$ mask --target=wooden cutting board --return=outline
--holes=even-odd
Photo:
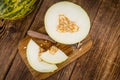
[[[20,54],[23,60],[29,69],[33,76],[36,80],[40,80],[45,79],[54,74],[69,64],[74,61],[78,58],[84,54],[90,49],[92,45],[92,41],[90,37],[91,36],[87,36],[82,42],[82,44],[80,48],[76,48],[75,45],[66,45],[58,43],[53,43],[49,41],[46,42],[45,40],[42,40],[28,36],[27,36],[22,40],[21,40],[18,47],[19,51]],[[41,73],[36,71],[32,68],[31,67],[28,62],[26,56],[26,47],[28,43],[31,38],[32,38],[40,47],[42,43],[42,47],[43,47],[47,49],[51,46],[54,45],[61,49],[62,51],[66,53],[66,55],[70,56],[69,57],[66,61],[62,63],[57,65],[58,67],[58,69],[56,71],[48,73]],[[45,33],[44,27],[43,27],[37,32]]]

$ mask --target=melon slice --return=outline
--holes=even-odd
[[[58,64],[64,62],[66,59],[67,61],[68,56],[62,51],[56,47],[54,46],[53,46],[49,49],[51,50],[47,50],[46,52],[41,53],[41,54],[40,58],[46,62],[54,64]]]
[[[31,67],[37,71],[42,72],[52,72],[56,70],[57,68],[57,66],[53,64],[50,64],[43,61],[40,61],[39,56],[38,56],[40,51],[40,47],[31,39],[28,44],[27,47],[27,59]]]
[[[65,44],[73,44],[77,43],[81,41],[88,35],[90,28],[90,20],[87,14],[84,9],[80,7],[81,6],[75,4],[71,2],[65,1],[61,1],[63,2],[59,2],[51,6],[47,11],[45,15],[44,21],[45,25],[45,28],[48,34],[51,38],[57,42]]]

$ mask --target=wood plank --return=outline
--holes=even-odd
[[[35,11],[25,18],[20,20],[14,21],[10,21],[6,20],[4,23],[4,24],[0,30],[0,46],[1,44],[0,49],[0,80],[4,80],[8,72],[8,71],[10,68],[12,64],[12,62],[14,59],[17,51],[17,47],[20,39],[23,38],[26,33],[27,29],[29,29],[29,28],[31,24],[28,23],[31,23],[34,18],[35,15],[37,11],[37,8],[36,11]],[[41,2],[43,0],[39,1]]]
[[[21,36],[20,33],[21,32],[16,29],[16,26],[11,25],[15,23],[11,22],[11,24],[9,21],[5,23],[8,23],[4,25],[2,29],[1,33],[0,37],[1,35],[0,42],[1,47],[0,54],[0,62],[1,60],[0,65],[0,76],[1,74],[0,79],[2,80],[6,74],[8,69],[9,69],[9,67],[11,63],[14,58],[15,54],[17,51],[17,45],[15,44],[18,44],[19,37]],[[19,26],[19,24],[16,25]],[[2,46],[3,45],[5,46]]]
[[[70,79],[71,80],[119,80],[120,78],[120,60],[117,59],[120,58],[119,50],[120,46],[120,29],[120,25],[119,20],[120,22],[120,15],[119,17],[120,11],[120,0],[118,3],[118,0],[108,0],[110,1],[104,0],[100,8],[93,24],[92,31],[91,29],[91,34],[93,37],[94,41],[94,45],[90,52],[89,51],[87,55],[85,55],[79,59]]]
[[[34,80],[34,79],[28,68],[26,66],[21,58],[21,57],[17,52],[14,62],[13,60],[13,64],[9,72],[8,73],[6,78],[4,79],[7,80]],[[20,74],[20,75],[19,76],[19,74]]]

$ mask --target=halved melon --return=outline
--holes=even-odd
[[[45,19],[44,20],[45,24],[45,28],[48,34],[51,38],[57,42],[65,44],[73,44],[77,43],[81,41],[88,35],[90,28],[90,20],[87,14],[80,6],[75,4],[71,2],[65,1],[61,1],[63,2],[59,2],[51,6],[47,11],[45,15]]]
[[[40,51],[40,47],[31,39],[28,44],[27,47],[27,59],[31,67],[37,71],[42,72],[52,72],[57,69],[57,66],[53,64],[45,63],[47,62],[41,61],[39,60],[39,56],[38,56]]]
[[[40,58],[46,62],[54,64],[56,64],[64,62],[66,59],[67,61],[68,56],[62,51],[56,47],[54,46],[52,46],[51,49],[45,52],[41,53],[41,54]]]

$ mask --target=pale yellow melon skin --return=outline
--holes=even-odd
[[[61,1],[63,2],[59,2],[51,6],[47,11],[45,15],[44,21],[45,25],[45,28],[48,34],[51,38],[57,42],[65,44],[73,44],[77,43],[81,41],[88,35],[90,28],[90,21],[89,17],[86,12],[85,12],[83,8],[82,8],[78,5],[75,4],[71,2],[65,1]],[[64,14],[66,16],[72,21],[76,23],[79,27],[79,31],[78,32],[70,33],[69,32],[63,33],[59,32],[56,30],[59,20],[59,16],[60,14]]]

